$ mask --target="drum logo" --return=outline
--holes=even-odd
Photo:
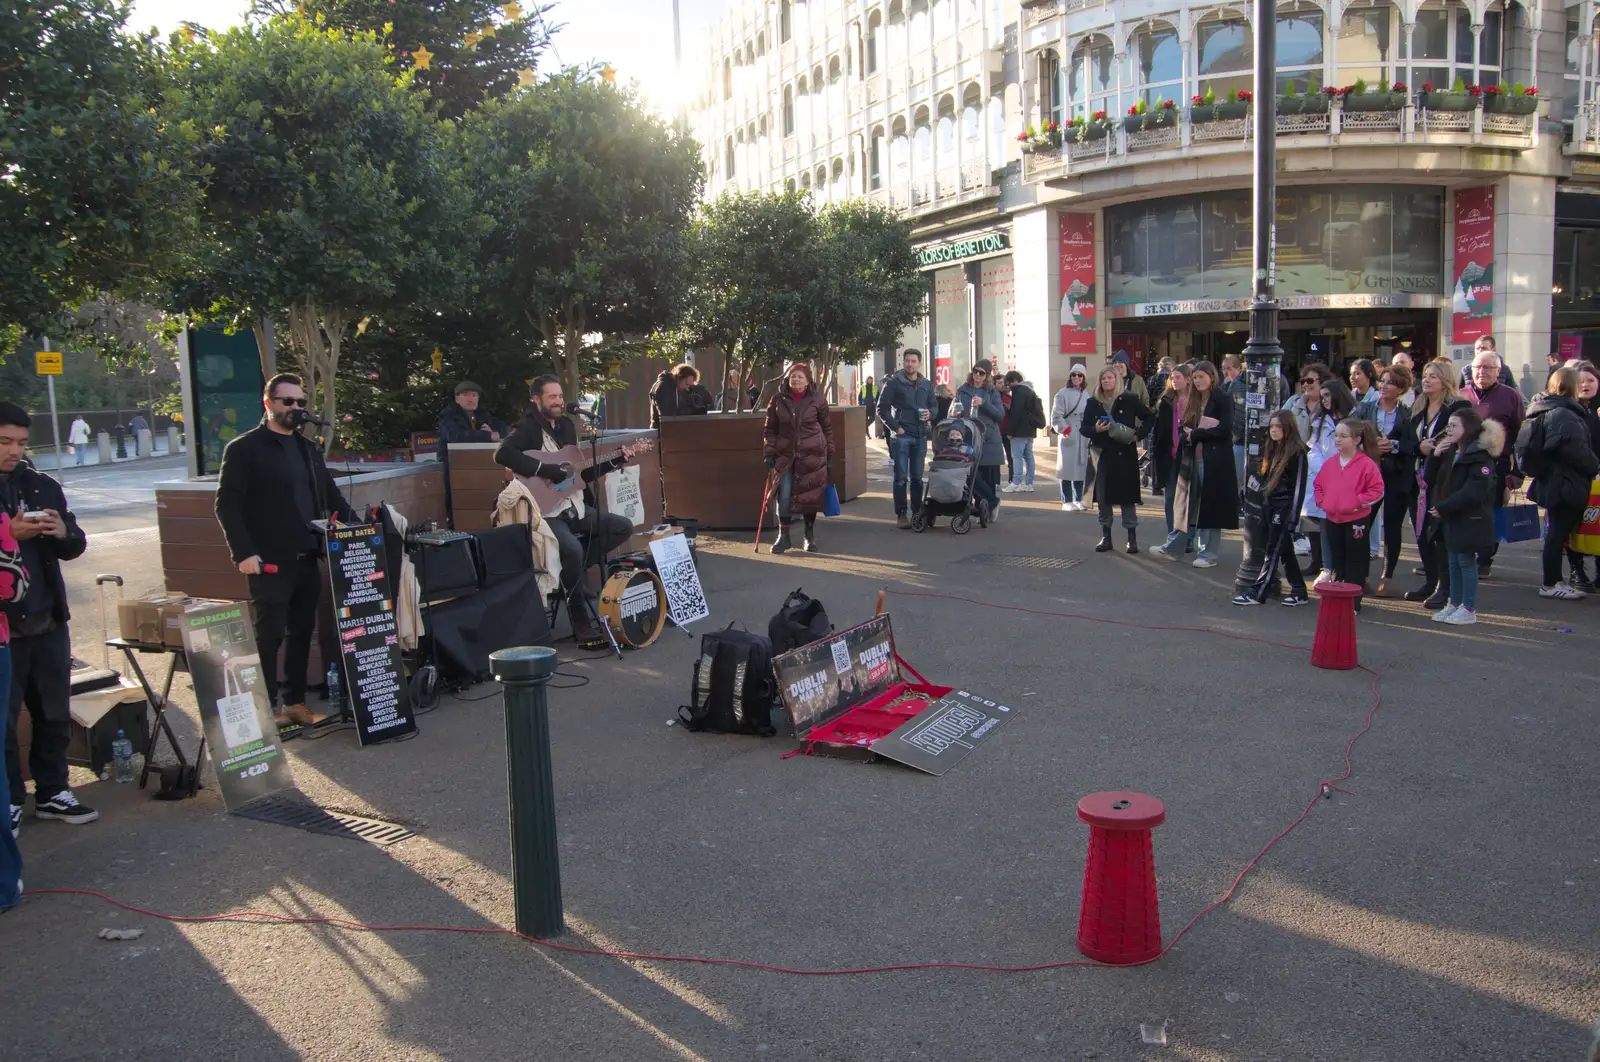
[[[622,619],[628,620],[647,612],[654,611],[658,605],[658,597],[653,582],[645,582],[638,585],[629,587],[622,595],[620,603]]]

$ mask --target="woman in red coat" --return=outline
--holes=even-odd
[[[766,466],[778,476],[777,503],[779,530],[770,552],[781,553],[791,548],[790,531],[793,510],[798,509],[804,519],[804,551],[816,552],[815,517],[823,508],[832,454],[831,420],[827,402],[815,386],[809,364],[797,361],[789,368],[786,384],[768,405],[764,431],[764,454]]]

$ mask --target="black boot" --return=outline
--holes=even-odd
[[[1126,553],[1134,556],[1140,552],[1136,536],[1136,529],[1130,528],[1127,531],[1128,542],[1127,540]]]
[[[804,518],[804,534],[803,551],[810,553],[818,552],[816,544],[815,529],[815,514],[807,514]]]
[[[1102,538],[1095,547],[1095,552],[1108,552],[1112,550],[1113,546],[1110,533],[1110,528],[1103,528]]]
[[[790,531],[790,521],[784,520],[780,525],[777,537],[771,548],[771,553],[776,554],[784,553],[791,548]]]

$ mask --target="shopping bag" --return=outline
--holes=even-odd
[[[841,515],[841,506],[837,490],[834,484],[830,483],[825,486],[823,515],[827,517],[835,517]]]
[[[1538,506],[1531,504],[1515,504],[1494,509],[1495,539],[1500,542],[1509,543],[1539,540],[1542,535]]]
[[[1600,477],[1591,482],[1588,500],[1581,522],[1569,536],[1567,544],[1569,548],[1579,553],[1593,555],[1600,555]]]

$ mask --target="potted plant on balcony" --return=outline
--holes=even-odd
[[[1151,109],[1143,98],[1131,105],[1123,120],[1123,126],[1127,132],[1133,133],[1173,125],[1176,115],[1175,102],[1171,100],[1163,100],[1158,107]]]
[[[1105,110],[1099,110],[1092,113],[1086,121],[1081,116],[1073,120],[1077,128],[1076,141],[1081,142],[1098,140],[1106,138],[1111,127],[1111,123]]]
[[[1281,116],[1286,115],[1297,115],[1303,113],[1304,98],[1299,93],[1295,82],[1292,78],[1287,84],[1285,91],[1277,96],[1276,105],[1276,113]]]
[[[1363,112],[1396,111],[1403,109],[1406,97],[1406,86],[1402,83],[1397,83],[1391,88],[1387,80],[1381,81],[1375,90],[1370,90],[1364,79],[1358,78],[1354,84],[1342,90],[1343,108],[1346,112]]]
[[[1037,128],[1031,125],[1016,137],[1024,154],[1053,151],[1062,144],[1061,126],[1058,122],[1052,121],[1043,124]]]
[[[1214,116],[1216,120],[1233,120],[1245,118],[1249,113],[1252,96],[1250,91],[1241,89],[1233,90],[1230,86],[1230,92],[1226,101],[1216,103],[1214,107]]]
[[[1485,86],[1483,99],[1485,112],[1516,114],[1534,114],[1538,104],[1538,88],[1528,87],[1519,82],[1508,91],[1502,86]]]
[[[1427,110],[1440,111],[1469,111],[1475,109],[1481,101],[1482,91],[1477,85],[1468,86],[1459,75],[1455,81],[1454,86],[1449,92],[1436,89],[1432,83],[1425,83],[1419,96],[1419,104]]]

